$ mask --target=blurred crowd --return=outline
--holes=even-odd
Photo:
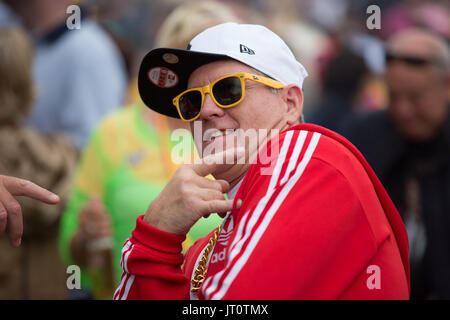
[[[0,238],[0,299],[109,299],[120,280],[120,249],[133,229],[137,215],[142,214],[168,181],[177,167],[170,159],[173,142],[170,138],[172,130],[186,126],[177,119],[167,119],[146,108],[140,100],[137,87],[137,76],[141,59],[151,49],[157,47],[186,48],[190,40],[205,28],[228,21],[264,24],[282,37],[309,73],[304,85],[305,105],[304,120],[338,132],[355,144],[375,171],[391,197],[405,224],[410,242],[411,294],[412,299],[450,299],[450,85],[450,4],[446,1],[408,0],[367,1],[363,0],[224,0],[220,1],[180,0],[2,0],[0,6],[0,173],[31,180],[60,195],[62,201],[56,207],[21,198],[24,218],[24,235],[21,247],[12,248],[5,237]],[[199,222],[188,235],[184,248],[220,224],[220,218],[212,216]],[[67,265],[81,266],[81,289],[67,289]],[[66,9],[74,4],[80,7],[80,29],[69,29],[66,22],[74,12]],[[375,4],[380,10],[379,29],[370,27],[368,19],[379,19],[366,9]]]

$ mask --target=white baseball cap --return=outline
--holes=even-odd
[[[193,39],[186,50],[167,48],[160,48],[150,51],[143,59],[139,73],[138,84],[140,95],[144,103],[153,110],[168,116],[179,118],[178,113],[172,103],[172,99],[187,88],[188,79],[192,72],[201,66],[218,60],[234,59],[247,65],[286,85],[294,84],[302,88],[303,82],[308,75],[306,70],[296,59],[292,52],[283,40],[277,35],[264,26],[229,22],[206,29]]]

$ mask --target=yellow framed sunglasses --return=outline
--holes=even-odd
[[[196,120],[199,116],[204,102],[205,94],[209,93],[216,105],[222,108],[228,108],[238,105],[245,97],[245,80],[251,80],[265,85],[275,89],[280,89],[285,87],[285,85],[275,80],[265,77],[248,73],[237,73],[224,76],[205,86],[186,90],[178,95],[173,100],[174,107],[176,107],[181,119],[186,122],[191,122]]]

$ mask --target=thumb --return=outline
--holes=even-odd
[[[91,212],[95,214],[101,214],[105,212],[104,206],[102,201],[101,200],[98,196],[95,196],[91,198],[91,201],[90,201],[88,206]]]
[[[205,211],[205,214],[210,213],[216,213],[220,216],[223,217],[228,213],[226,212],[232,211],[233,207],[233,200],[212,200],[208,202],[208,205]]]

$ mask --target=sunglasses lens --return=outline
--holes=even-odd
[[[225,106],[230,105],[240,100],[242,96],[242,92],[241,81],[238,77],[230,77],[221,80],[216,83],[212,88],[212,92],[215,98],[218,103]]]
[[[189,91],[181,96],[179,99],[179,106],[180,112],[182,116],[185,120],[189,120],[195,118],[199,113],[201,108],[202,98],[200,91]]]

